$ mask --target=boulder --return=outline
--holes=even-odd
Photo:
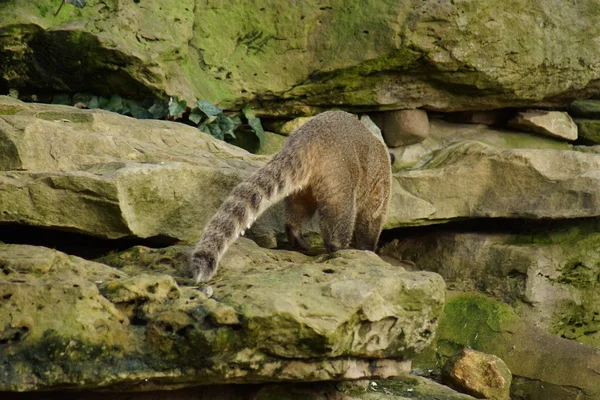
[[[570,140],[576,140],[578,136],[577,126],[568,114],[564,112],[554,111],[532,110],[519,112],[516,117],[507,122],[510,126],[518,130],[528,131],[548,136]]]
[[[0,222],[60,230],[109,239],[140,238],[165,242],[197,240],[202,228],[234,186],[262,166],[270,157],[253,155],[183,124],[165,121],[136,120],[101,110],[81,110],[66,106],[28,104],[4,97],[0,101],[5,113],[0,115],[0,145],[4,155],[0,160],[0,179],[3,189],[0,193]],[[600,149],[593,147],[577,148],[553,139],[492,129],[479,125],[462,125],[432,120],[430,137],[421,143],[394,150],[398,172],[394,174],[393,197],[385,224],[386,228],[432,224],[468,218],[501,217],[534,219],[592,217],[600,215],[600,208],[594,190],[599,187],[597,173],[600,162]],[[281,207],[275,206],[267,211],[247,233],[265,247],[274,247],[284,235]],[[309,237],[316,237],[318,229],[314,223],[305,230]],[[532,193],[547,193],[543,198]]]
[[[588,97],[597,93],[600,74],[598,43],[600,10],[594,0],[583,0],[565,9],[560,1],[514,0],[510,2],[481,1],[475,9],[471,3],[433,0],[410,2],[371,0],[351,6],[327,0],[319,7],[291,7],[288,0],[278,0],[259,7],[242,2],[225,5],[220,0],[167,2],[157,0],[101,5],[89,4],[80,10],[67,2],[59,11],[55,0],[40,0],[36,2],[0,2],[0,29],[4,32],[0,44],[3,61],[0,67],[0,87],[23,89],[30,93],[65,92],[91,92],[137,98],[149,95],[176,95],[189,101],[201,98],[233,109],[254,101],[262,113],[276,116],[309,115],[338,105],[359,110],[426,108],[445,111],[487,109],[532,105],[563,104],[577,97]]]
[[[459,393],[430,379],[409,375],[397,378],[385,380],[363,380],[339,382],[315,382],[311,383],[215,385],[208,385],[201,388],[197,387],[166,391],[136,392],[115,392],[109,393],[89,390],[69,391],[59,391],[45,392],[42,396],[39,392],[27,393],[18,393],[2,392],[3,400],[33,400],[43,398],[43,400],[105,400],[108,394],[113,400],[154,400],[167,397],[174,400],[285,400],[289,399],[308,400],[428,400],[436,399],[447,400],[474,400],[474,397]]]
[[[600,398],[600,382],[597,378],[597,371],[600,371],[600,350],[577,342],[546,333],[530,324],[526,318],[520,319],[509,305],[489,299],[480,294],[449,292],[449,297],[442,316],[435,339],[431,346],[414,360],[414,365],[418,370],[439,372],[447,361],[465,347],[469,347],[477,351],[498,356],[504,361],[512,373],[511,398],[526,399],[548,399],[591,400]]]
[[[156,250],[152,264],[169,264],[177,274],[170,275],[144,267],[152,252],[139,259],[132,254],[119,260],[126,273],[102,263],[88,261],[47,248],[22,245],[0,245],[0,344],[0,391],[25,391],[62,388],[105,388],[135,390],[169,389],[197,385],[278,381],[313,381],[391,377],[408,373],[411,359],[429,344],[435,333],[437,319],[443,307],[445,294],[443,281],[439,275],[426,272],[408,272],[383,262],[374,253],[350,250],[313,258],[289,251],[266,251],[243,238],[226,253],[214,286],[214,298],[209,298],[195,287],[185,286],[188,280],[180,277],[180,260],[189,254],[191,248],[181,247],[172,251],[174,261],[165,260],[165,250]]]
[[[429,136],[429,122],[427,114],[424,110],[401,110],[399,111],[390,111],[370,114],[373,120],[381,130],[386,143],[390,147],[398,147],[421,142]]]
[[[600,215],[600,149],[592,148],[583,151],[524,148],[500,149],[475,141],[462,141],[448,146],[433,154],[432,158],[412,169],[393,173],[392,200],[385,224],[385,228],[404,226],[424,225],[468,218],[521,218],[526,219],[595,217]]]
[[[499,357],[465,348],[446,363],[443,372],[445,381],[463,392],[472,394],[478,398],[483,398],[491,400],[509,400],[512,375],[506,364]]]
[[[600,296],[597,283],[600,276],[600,256],[597,251],[600,240],[597,221],[564,223],[555,226],[546,224],[523,231],[523,223],[515,222],[516,226],[521,225],[521,232],[510,233],[510,227],[496,227],[509,232],[499,233],[485,233],[492,225],[486,224],[483,232],[465,232],[449,230],[424,234],[416,234],[390,243],[381,250],[382,254],[414,263],[421,269],[437,272],[443,276],[450,289],[461,291],[479,291],[514,306],[518,314],[532,324],[547,332],[600,348],[600,323],[596,317],[600,312]],[[477,230],[477,224],[472,224],[464,230]]]

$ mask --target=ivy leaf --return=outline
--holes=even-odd
[[[186,100],[179,100],[178,96],[174,96],[170,98],[168,105],[168,109],[169,115],[178,118],[182,117],[181,116],[180,114],[184,113],[186,109],[187,105],[187,104]]]
[[[262,148],[264,143],[265,137],[265,133],[259,118],[256,117],[252,109],[247,105],[241,110],[248,121],[248,123],[251,128],[255,133],[259,140],[260,146]]]
[[[132,117],[139,119],[152,119],[153,115],[145,108],[136,101],[126,99],[122,101],[128,109]]]
[[[223,136],[227,136],[233,138],[235,138],[233,131],[236,127],[235,123],[232,120],[232,119],[223,114],[220,114],[213,125],[216,124],[219,128],[223,135]]]
[[[218,124],[212,123],[214,124],[205,125],[205,132],[207,131],[210,135],[218,139],[223,140],[224,140],[224,133],[221,129]]]
[[[161,119],[166,117],[168,113],[168,105],[164,100],[156,99],[153,104],[148,110],[152,115],[154,119]]]
[[[118,95],[112,95],[109,102],[106,106],[105,109],[109,111],[116,112],[122,114],[124,113],[125,107],[123,103],[123,99]]]
[[[91,109],[98,109],[98,108],[102,109],[106,109],[106,108],[109,103],[109,99],[105,97],[101,96],[92,96],[88,104],[88,108]]]
[[[197,108],[194,108],[191,112],[188,118],[191,121],[197,125],[201,122],[204,117],[205,119],[205,114],[200,112]]]
[[[82,8],[86,6],[86,0],[66,0],[66,2],[73,5],[78,8]]]
[[[223,111],[222,109],[214,105],[207,101],[202,100],[198,100],[197,102],[196,100],[196,107],[201,111],[207,116],[209,117],[214,116],[216,116],[222,113]]]

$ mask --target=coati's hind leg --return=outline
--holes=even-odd
[[[320,228],[324,241],[327,252],[333,252],[342,249],[349,248],[353,233],[356,216],[356,200],[353,192],[341,190],[330,190],[326,192],[328,197],[323,197],[316,195],[319,199],[318,208]]]
[[[389,189],[383,185],[377,185],[375,190],[371,191],[368,196],[361,205],[357,215],[354,233],[355,245],[356,249],[364,250],[375,251],[381,231],[389,202]]]
[[[313,216],[317,207],[316,201],[310,188],[306,189],[288,196],[284,201],[284,210],[286,223],[285,226],[288,241],[293,248],[298,248],[306,251],[310,250],[310,247],[303,238],[302,233],[303,228],[306,224]]]

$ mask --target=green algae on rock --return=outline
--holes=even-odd
[[[329,0],[316,7],[302,3],[290,7],[288,2],[258,1],[249,6],[243,3],[227,4],[214,0],[198,4],[190,0],[174,2],[157,1],[92,3],[81,9],[65,6],[54,16],[55,2],[48,0],[21,2],[10,0],[0,4],[0,28],[4,32],[0,45],[5,60],[0,71],[1,81],[5,87],[25,87],[32,91],[95,91],[102,94],[118,93],[125,97],[169,94],[190,100],[200,98],[234,109],[254,100],[264,113],[278,116],[315,112],[337,105],[358,109],[409,109],[423,107],[440,110],[488,109],[537,104],[562,104],[568,99],[598,93],[597,82],[600,73],[595,41],[600,31],[594,22],[600,14],[600,10],[593,0],[580,1],[569,8],[558,2],[542,3],[533,0],[487,1],[474,6],[468,2],[411,1],[407,2],[369,0],[349,4],[340,0]]]
[[[421,370],[433,369],[439,371],[448,359],[465,347],[500,357],[513,373],[512,398],[525,399],[542,399],[559,398],[592,400],[600,397],[600,382],[597,378],[597,372],[600,368],[600,350],[546,333],[526,320],[518,317],[510,306],[490,299],[480,294],[458,293],[449,293],[449,298],[440,322],[435,340],[429,348],[415,358],[414,366]]]
[[[343,251],[333,256],[309,257],[293,252],[261,250],[249,240],[241,239],[228,252],[214,286],[215,296],[209,299],[198,288],[178,285],[179,277],[157,272],[150,274],[129,267],[127,274],[104,264],[88,261],[45,248],[21,245],[0,245],[0,268],[5,279],[0,282],[0,390],[18,391],[60,388],[116,388],[131,390],[165,389],[197,385],[278,381],[311,381],[387,377],[409,373],[411,358],[429,344],[434,336],[438,317],[444,304],[444,283],[439,275],[431,273],[411,273],[385,263],[371,252]],[[141,263],[132,257],[122,265]],[[156,250],[156,258],[165,257],[165,251]],[[174,254],[191,250],[179,247]]]

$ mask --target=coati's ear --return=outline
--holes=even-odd
[[[395,162],[395,155],[391,152],[389,152],[390,156],[391,164],[392,166]]]

